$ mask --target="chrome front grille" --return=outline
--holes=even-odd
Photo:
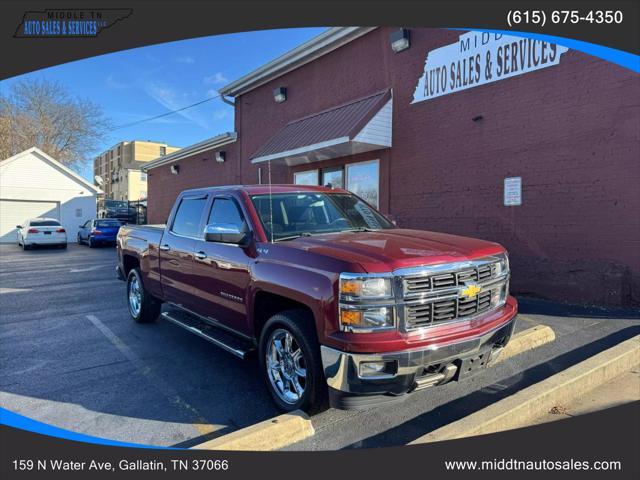
[[[427,303],[407,305],[405,319],[408,328],[412,329],[426,327],[435,324],[469,317],[486,312],[490,309],[491,303],[491,291],[485,291],[472,299],[458,298],[432,301]]]
[[[412,276],[407,276],[403,278],[404,297],[410,297],[419,296],[423,294],[430,293],[442,288],[447,288],[460,286],[464,285],[468,282],[474,282],[481,283],[494,277],[494,265],[489,263],[456,272],[449,272],[427,276],[423,274]]]
[[[404,330],[408,331],[454,321],[466,319],[489,312],[493,308],[497,308],[500,304],[496,299],[506,298],[509,273],[499,269],[496,259],[490,258],[479,261],[454,263],[456,264],[430,266],[406,269],[397,272],[402,290],[402,317],[404,321]],[[473,297],[463,293],[469,285],[480,287],[480,292]]]

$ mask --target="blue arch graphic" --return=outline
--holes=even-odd
[[[161,449],[184,450],[172,447],[160,447],[134,443],[122,442],[83,434],[46,424],[29,418],[0,407],[0,424],[31,432],[54,437],[88,443],[111,446],[153,449]]]
[[[637,55],[617,49],[574,39],[543,34],[506,30],[502,30],[467,28],[451,28],[451,30],[469,30],[515,36],[543,41],[560,45],[575,50],[595,56],[629,69],[640,74],[640,55]]]

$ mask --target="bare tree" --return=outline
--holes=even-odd
[[[100,107],[88,100],[72,97],[62,84],[44,79],[20,80],[13,84],[8,92],[0,92],[0,159],[4,159],[34,146],[39,148],[67,166],[78,168],[89,159],[89,153],[95,149],[109,127],[109,122],[104,116]]]

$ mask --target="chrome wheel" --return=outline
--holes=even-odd
[[[277,328],[271,333],[267,344],[266,359],[267,375],[274,390],[280,399],[289,404],[294,404],[300,400],[304,393],[307,385],[307,372],[304,357],[300,346],[290,332],[281,328]]]
[[[133,274],[129,283],[129,292],[128,296],[129,300],[129,306],[132,316],[138,317],[140,313],[142,301],[142,293],[140,284],[137,276]]]

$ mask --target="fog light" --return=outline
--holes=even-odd
[[[369,361],[365,362],[361,362],[359,365],[359,377],[369,377],[392,376],[396,374],[397,370],[397,365],[396,361]]]

